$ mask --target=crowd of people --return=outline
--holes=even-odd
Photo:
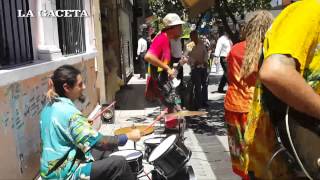
[[[266,10],[261,10],[253,12],[248,16],[242,30],[244,40],[233,44],[227,34],[222,32],[220,37],[217,41],[214,53],[215,59],[220,62],[224,72],[218,87],[218,92],[224,92],[224,86],[228,83],[224,104],[230,152],[233,171],[243,179],[292,179],[297,177],[296,168],[292,168],[286,156],[273,157],[281,145],[286,146],[286,141],[276,133],[279,122],[285,119],[287,106],[316,118],[320,116],[319,77],[320,2],[316,0],[306,0],[293,3],[284,9],[276,19]],[[40,124],[42,148],[40,173],[43,179],[78,179],[82,178],[99,179],[121,179],[126,180],[135,179],[125,159],[117,156],[109,157],[110,151],[124,144],[129,140],[138,141],[141,135],[138,129],[129,133],[116,136],[104,136],[92,128],[88,120],[76,107],[73,102],[77,99],[83,100],[82,92],[85,88],[80,71],[70,65],[64,65],[55,70],[49,81],[48,102],[41,112]],[[180,39],[184,22],[177,14],[169,13],[163,19],[164,27],[159,34],[155,36],[149,48],[145,39],[139,38],[138,58],[141,63],[142,72],[140,77],[145,78],[145,66],[144,61],[150,63],[150,75],[147,81],[146,96],[159,99],[168,109],[168,113],[181,110],[181,100],[173,85],[172,80],[176,78],[183,79],[182,65],[188,63],[191,67],[191,79],[194,85],[195,103],[196,109],[207,106],[208,96],[208,53],[207,41],[200,38],[196,30],[190,33],[191,41],[183,54]],[[173,62],[180,65],[173,67]]]

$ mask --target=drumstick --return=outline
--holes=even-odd
[[[154,126],[154,124],[162,118],[165,114],[166,113],[168,112],[164,111],[159,115],[158,115],[154,121],[142,131],[143,134],[146,133],[147,130]]]
[[[111,108],[116,102],[115,100],[114,102],[113,102],[108,106],[101,111],[101,112],[94,116],[92,120],[93,120],[93,121],[99,117],[105,112]]]

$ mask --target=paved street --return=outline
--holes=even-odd
[[[193,118],[187,118],[188,128],[185,133],[186,140],[185,141],[186,146],[192,151],[192,156],[188,164],[192,166],[195,172],[196,178],[199,180],[211,180],[220,179],[225,180],[241,179],[232,173],[228,148],[228,144],[226,134],[226,130],[223,117],[223,102],[224,94],[215,93],[211,93],[217,90],[217,84],[221,76],[211,72],[209,90],[209,106],[206,110],[209,112],[206,116]],[[104,124],[101,129],[101,132],[105,134],[112,134],[117,128],[143,124],[149,124],[154,120],[155,116],[159,114],[160,108],[158,103],[150,103],[144,100],[144,96],[145,80],[137,79],[138,75],[134,75],[131,79],[128,86],[123,88],[117,95],[117,108],[115,112],[115,124]],[[156,130],[153,134],[142,138],[142,140],[138,142],[136,146],[138,150],[144,151],[143,140],[151,137],[158,133]],[[134,146],[132,142],[128,142],[125,146],[119,149],[133,149]],[[146,173],[153,168],[153,167],[145,162],[144,166]],[[186,77],[188,74],[188,67],[184,67]],[[155,129],[158,129],[161,125],[157,124]],[[140,179],[147,179],[145,176]]]

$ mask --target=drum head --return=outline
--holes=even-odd
[[[172,135],[170,136],[160,143],[152,152],[150,156],[148,161],[151,162],[157,159],[168,150],[175,141],[177,137],[176,135]]]
[[[146,144],[160,144],[161,142],[164,138],[158,137],[157,138],[153,138],[147,139],[143,142]]]
[[[115,152],[109,155],[112,156],[122,156],[126,158],[126,160],[129,160],[127,161],[139,158],[141,155],[142,157],[142,153],[141,151],[133,150],[122,150],[120,151]]]

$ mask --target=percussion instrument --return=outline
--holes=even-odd
[[[135,150],[122,150],[115,152],[109,155],[112,156],[121,156],[125,157],[125,158],[129,165],[132,171],[135,175],[141,174],[143,171],[143,163],[142,165],[143,153],[141,151]]]
[[[186,166],[182,168],[177,174],[170,178],[166,178],[162,176],[155,170],[151,171],[152,175],[152,180],[196,180],[196,177],[193,169],[192,166]]]
[[[177,172],[179,172],[190,159],[192,154],[190,150],[184,145],[182,141],[180,141],[177,135],[171,135],[163,141],[153,150],[148,159],[148,160],[162,176],[169,178],[174,176]]]
[[[179,111],[174,113],[167,114],[166,116],[173,116],[184,117],[199,116],[205,115],[209,112],[199,111],[193,111],[181,110],[183,111]]]
[[[282,142],[290,141],[288,143],[284,143],[284,145],[295,158],[295,159],[302,170],[309,179],[319,179],[320,177],[320,123],[319,119],[314,118],[305,114],[299,112],[291,108],[288,108],[286,114],[285,121],[281,121],[277,127],[276,127],[279,132],[287,137],[280,136]]]
[[[144,157],[147,161],[151,153],[165,138],[166,137],[153,137],[155,138],[151,138],[144,140],[145,152]]]
[[[150,127],[146,125],[140,125],[136,126],[128,127],[120,128],[114,131],[114,135],[116,135],[125,134],[130,132],[134,129],[139,129],[143,136],[146,135],[148,135],[154,132],[154,128],[152,127]]]

